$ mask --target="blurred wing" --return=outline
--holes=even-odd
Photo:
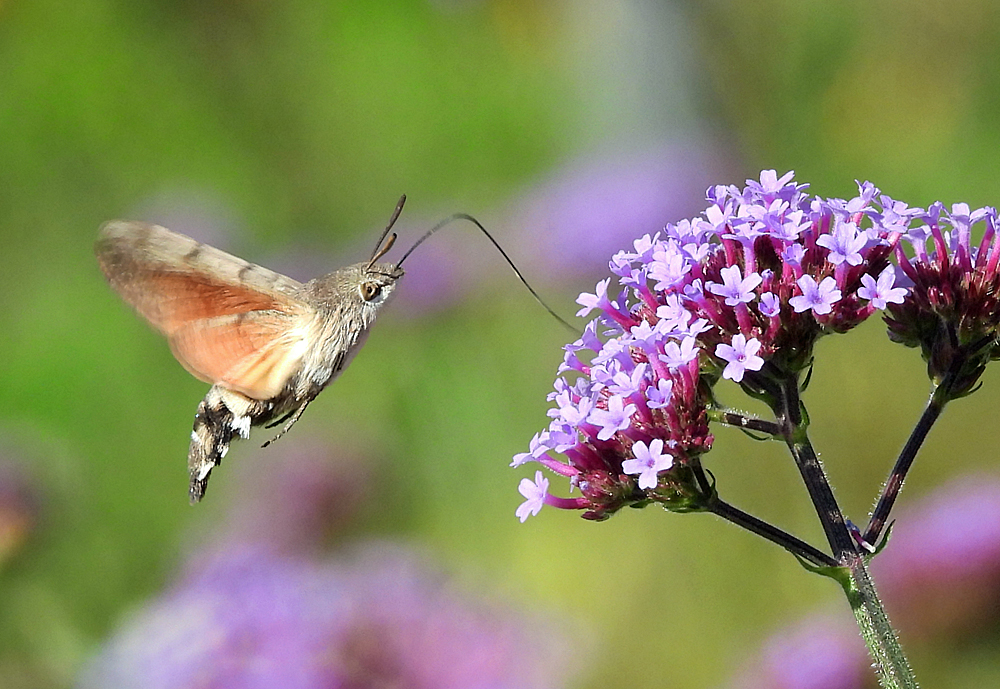
[[[315,315],[311,307],[294,296],[301,283],[153,224],[116,221],[102,227],[96,248],[99,263],[110,285],[158,330],[168,337],[173,354],[193,375],[209,383],[220,383],[257,400],[276,396],[300,364],[307,345],[308,328]]]

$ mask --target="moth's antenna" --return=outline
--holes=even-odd
[[[523,276],[510,257],[481,223],[472,216],[464,213],[456,213],[439,222],[416,241],[404,254],[397,264],[398,269],[409,255],[422,243],[437,231],[456,220],[466,220],[478,227],[500,253],[522,283],[541,306],[567,329],[577,335],[581,334],[579,330],[569,323],[556,313],[544,302]],[[402,203],[401,199],[400,208]]]
[[[400,198],[394,211],[387,225],[379,238],[368,265],[368,270],[372,267],[376,261],[387,253],[395,242],[396,234],[394,233],[386,240],[387,236],[400,215],[406,200],[405,193]]]

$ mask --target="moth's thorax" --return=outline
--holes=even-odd
[[[380,309],[388,302],[394,291],[396,282],[403,274],[403,270],[391,264],[381,263],[369,267],[368,261],[347,267],[304,284],[297,296],[315,309],[316,314],[309,326],[308,338],[310,345],[304,356],[299,379],[293,382],[299,394],[308,394],[306,389],[315,386],[317,391],[331,382],[339,371],[343,370],[363,343]]]

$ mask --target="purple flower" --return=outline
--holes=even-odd
[[[803,275],[796,283],[800,289],[802,295],[790,298],[789,302],[797,314],[810,309],[816,315],[830,314],[835,303],[841,299],[842,293],[837,287],[834,278],[826,276],[818,286],[813,276]]]
[[[669,294],[664,297],[665,303],[657,308],[655,313],[661,324],[665,323],[668,328],[678,327],[683,326],[690,322],[692,315],[690,311],[685,307],[683,301],[679,295],[673,294]]]
[[[725,304],[731,306],[752,301],[754,297],[754,291],[762,282],[762,277],[754,272],[743,279],[739,266],[731,266],[720,270],[723,281],[722,285],[711,282],[707,283],[708,290],[717,295],[725,297]]]
[[[520,483],[519,491],[526,501],[516,509],[516,515],[522,523],[530,516],[536,516],[540,511],[544,505],[549,483],[548,479],[543,476],[541,471],[536,471],[534,482],[525,477]]]
[[[660,360],[664,362],[670,370],[676,370],[685,366],[692,361],[696,360],[700,351],[698,347],[695,337],[685,337],[678,342],[672,339],[663,344],[663,354],[659,355]]]
[[[589,398],[582,398],[573,403],[568,393],[556,397],[559,403],[558,416],[570,425],[577,425],[585,421],[593,409],[593,401]]]
[[[692,262],[689,256],[673,245],[666,245],[653,252],[653,260],[650,264],[649,277],[657,281],[654,289],[663,290],[668,290],[683,280],[690,271]]]
[[[528,461],[540,459],[548,449],[547,439],[548,431],[545,431],[535,434],[529,444],[529,452],[515,455],[510,465],[512,467],[518,466]]]
[[[800,267],[805,257],[805,248],[800,244],[791,244],[782,250],[781,258],[785,263],[791,267]]]
[[[593,309],[604,309],[609,306],[610,302],[607,296],[607,290],[610,283],[610,277],[598,283],[595,294],[583,293],[575,300],[584,307],[577,312],[577,317],[586,317]]]
[[[668,379],[659,379],[655,386],[651,386],[646,389],[647,400],[647,404],[650,409],[659,409],[669,405],[674,382]]]
[[[862,262],[863,258],[860,252],[865,246],[867,242],[867,236],[858,230],[858,226],[850,222],[838,221],[832,234],[824,235],[818,238],[816,244],[830,250],[828,260],[834,265],[845,263],[854,266],[858,265]]]
[[[586,393],[560,394],[573,386],[562,376],[556,382],[556,416],[539,446],[517,458],[538,462],[567,478],[582,497],[571,500],[547,495],[544,504],[583,510],[587,519],[604,519],[622,507],[656,502],[670,509],[688,511],[705,508],[704,481],[693,481],[714,439],[709,429],[707,410],[714,386],[723,376],[758,390],[768,388],[762,372],[767,361],[777,374],[794,375],[808,366],[815,341],[824,334],[845,332],[864,321],[875,310],[860,291],[884,271],[907,223],[897,204],[868,183],[858,184],[858,196],[847,200],[814,198],[788,174],[763,171],[759,181],[747,180],[747,187],[715,186],[708,189],[708,206],[700,217],[665,225],[661,231],[631,242],[632,248],[613,253],[609,266],[622,289],[613,301],[610,281],[602,279],[594,294],[581,295],[582,314],[599,310],[580,340],[568,346],[560,373],[585,381]],[[637,460],[648,461],[648,450],[657,438],[670,448],[671,465],[658,473],[654,489],[647,475],[638,487],[633,477]],[[587,415],[566,416],[560,411],[586,398],[595,404]],[[883,213],[893,218],[890,226],[882,226]]]
[[[896,276],[894,266],[887,266],[876,280],[869,275],[862,276],[863,287],[857,291],[859,297],[870,300],[874,308],[883,310],[887,307],[887,303],[901,304],[908,291],[906,288],[894,287]]]
[[[767,200],[775,198],[785,198],[793,193],[801,190],[805,186],[796,186],[790,183],[794,177],[794,172],[790,171],[779,178],[774,170],[763,170],[760,175],[760,181],[746,180],[748,192],[752,192]]]
[[[760,311],[762,315],[768,318],[778,316],[780,313],[780,308],[781,304],[779,298],[776,294],[769,292],[760,295]]]
[[[747,340],[741,333],[733,336],[732,345],[721,343],[716,347],[716,355],[728,362],[723,373],[723,377],[738,383],[742,381],[746,371],[759,371],[763,366],[764,360],[756,354],[761,350],[761,343],[755,339]]]
[[[596,408],[590,413],[588,421],[602,428],[596,436],[601,440],[607,440],[615,433],[629,427],[632,415],[635,414],[637,407],[633,404],[625,404],[623,398],[618,395],[612,395],[608,400],[607,409]]]
[[[950,213],[937,201],[925,211],[906,209],[904,217],[893,213],[895,224],[913,218],[925,223],[906,232],[912,256],[900,245],[895,246],[895,255],[900,269],[911,286],[903,301],[887,305],[885,318],[891,339],[911,347],[919,347],[928,365],[928,373],[936,383],[949,378],[948,394],[955,399],[973,391],[988,362],[1000,358],[1000,347],[997,343],[1000,330],[1000,238],[997,233],[997,214],[995,209],[987,207],[971,211],[966,204],[956,204]],[[972,227],[983,223],[982,238],[977,245],[972,245]]]
[[[639,474],[638,487],[648,490],[656,487],[658,472],[666,470],[672,466],[673,460],[672,456],[663,452],[663,440],[656,438],[647,446],[642,440],[634,443],[632,447],[634,458],[627,460],[622,463],[623,472],[630,475]]]
[[[615,395],[619,395],[626,398],[640,391],[641,383],[646,379],[646,369],[648,364],[642,363],[635,366],[631,373],[624,371],[620,371],[612,377],[612,381],[608,386],[609,391]]]

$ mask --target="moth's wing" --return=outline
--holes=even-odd
[[[214,384],[221,384],[253,399],[264,400],[277,396],[301,364],[308,345],[308,329],[313,320],[310,313],[291,313],[267,310],[243,312],[190,323],[169,336],[171,350],[183,366],[198,378]]]
[[[169,339],[172,351],[186,369],[203,381],[223,385],[255,399],[268,399],[278,395],[301,361],[307,345],[306,334],[316,315],[313,309],[295,296],[301,283],[159,226],[144,223],[116,221],[102,226],[96,248],[99,263],[110,285],[149,322]]]

